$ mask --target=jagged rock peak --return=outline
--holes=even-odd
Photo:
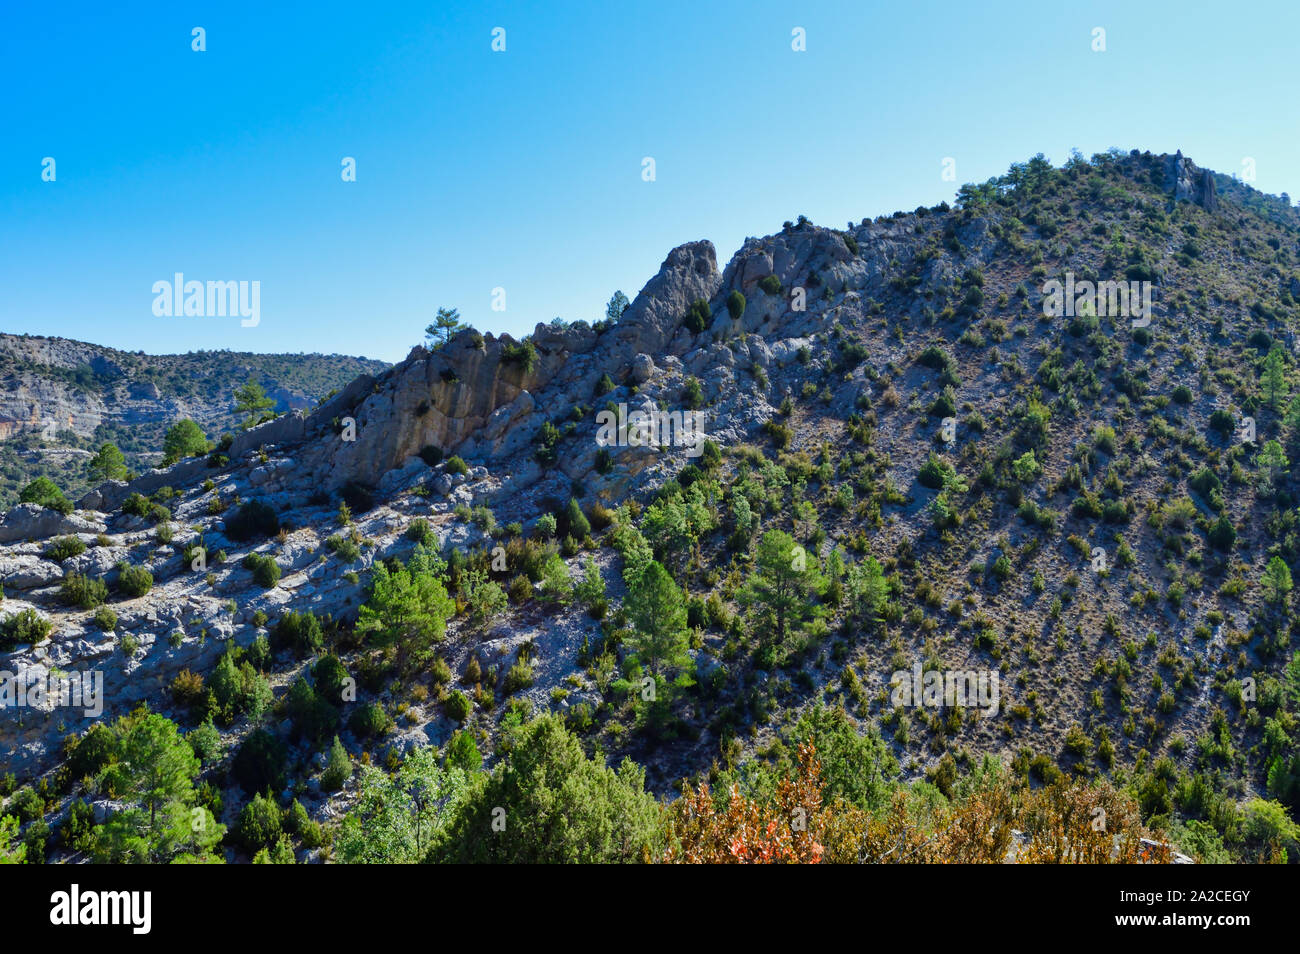
[[[1167,159],[1167,188],[1171,191],[1175,201],[1187,201],[1192,202],[1211,212],[1216,211],[1218,204],[1216,187],[1213,173],[1209,170],[1199,168],[1179,151]]]

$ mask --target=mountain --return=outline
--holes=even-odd
[[[1201,860],[1296,858],[1300,768],[1294,741],[1300,689],[1290,578],[1300,553],[1292,460],[1300,451],[1295,365],[1300,217],[1289,204],[1174,155],[1109,152],[1054,168],[1040,156],[958,193],[958,201],[831,229],[800,219],[743,245],[720,271],[711,242],[680,245],[616,322],[538,325],[524,340],[463,329],[442,346],[360,375],[330,398],[226,439],[211,454],[89,490],[70,508],[49,493],[0,517],[8,670],[102,673],[105,711],[93,719],[65,706],[0,716],[15,783],[44,784],[59,812],[84,799],[99,821],[120,810],[98,779],[145,704],[190,732],[229,858],[275,849],[322,858],[321,825],[346,859],[371,850],[355,837],[378,817],[359,807],[399,765],[451,786],[434,855],[451,860],[696,860],[712,857],[727,807],[680,780],[737,786],[732,812],[812,811],[818,834],[763,848],[839,859],[1046,857],[1045,818],[1109,816],[1091,850],[1132,860],[1169,843]],[[611,801],[568,855],[537,830],[557,802],[545,792],[582,783]],[[266,786],[302,816],[278,844],[249,835]],[[499,801],[518,827],[493,840]],[[880,831],[896,831],[908,850],[891,858]],[[447,767],[419,761],[438,747]]]
[[[251,376],[259,381],[280,412],[309,408],[362,373],[374,373],[388,366],[386,362],[338,355],[257,354],[223,351],[165,355],[126,352],[62,338],[0,334],[0,507],[16,504],[19,490],[37,476],[49,476],[77,496],[90,486],[86,463],[102,443],[113,442],[125,453],[130,469],[143,472],[159,460],[165,428],[182,418],[192,418],[213,438],[239,425],[233,392]]]

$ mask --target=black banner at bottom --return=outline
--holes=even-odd
[[[0,878],[12,938],[75,934],[80,942],[98,934],[129,946],[161,940],[195,940],[211,930],[242,938],[252,929],[260,941],[341,943],[373,940],[375,930],[427,925],[463,905],[493,923],[536,932],[547,905],[560,920],[570,917],[582,925],[625,930],[630,922],[648,926],[664,918],[666,937],[678,933],[667,925],[700,913],[703,931],[725,938],[770,928],[773,919],[819,924],[837,911],[858,929],[871,930],[873,920],[892,933],[915,926],[918,943],[967,928],[973,941],[1001,930],[1067,929],[1073,939],[1141,935],[1146,940],[1180,940],[1193,932],[1227,941],[1260,928],[1272,936],[1293,924],[1291,908],[1300,883],[1295,867],[1181,866],[895,866],[796,873],[715,872],[620,869],[617,877],[627,888],[608,898],[611,871],[577,867],[545,876],[529,870],[330,866],[223,867],[4,866]],[[495,904],[515,911],[527,905],[534,917],[494,919],[489,912]],[[745,905],[747,894],[762,906]],[[686,903],[663,905],[673,896]]]

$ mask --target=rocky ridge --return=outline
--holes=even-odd
[[[699,381],[706,436],[725,448],[761,441],[760,430],[815,372],[826,382],[819,398],[827,418],[843,422],[859,408],[864,391],[890,407],[877,376],[895,374],[899,388],[916,385],[921,372],[907,368],[917,349],[901,335],[884,335],[883,300],[890,300],[897,322],[934,321],[925,304],[1004,252],[1010,214],[997,208],[957,217],[945,207],[829,229],[801,221],[772,236],[747,239],[720,273],[712,243],[695,241],[675,248],[615,326],[599,330],[580,322],[562,328],[539,324],[527,341],[466,330],[434,352],[418,347],[393,369],[361,376],[314,411],[298,410],[236,436],[218,460],[192,459],[131,481],[104,483],[78,500],[78,513],[62,519],[33,507],[13,508],[0,521],[5,616],[28,607],[54,620],[52,639],[8,655],[9,668],[70,671],[90,667],[104,671],[111,717],[142,701],[165,705],[165,688],[179,671],[211,669],[227,638],[245,646],[288,608],[348,618],[362,600],[364,573],[377,560],[410,552],[409,527],[424,519],[442,549],[493,545],[486,526],[471,519],[475,508],[490,507],[497,522],[525,525],[576,493],[613,504],[651,492],[692,460],[686,448],[600,446],[594,416],[604,401],[642,409],[681,408],[689,380]],[[458,673],[472,657],[500,680],[526,645],[536,664],[537,681],[523,694],[544,707],[557,688],[572,687],[563,706],[598,700],[597,687],[578,675],[577,648],[600,627],[573,614],[561,620],[516,610],[481,635],[452,622],[446,659]],[[118,625],[102,633],[89,612],[68,611],[57,603],[57,584],[68,573],[87,573],[113,583],[121,560],[149,567],[157,583],[146,597],[113,603]],[[61,737],[90,723],[65,710],[3,714],[13,770],[31,774],[52,765]],[[290,527],[276,540],[245,547],[224,534],[220,506],[251,498],[267,502]],[[1164,174],[1167,196],[1211,213],[1220,208],[1215,178],[1179,155],[1151,162],[1152,174]],[[927,446],[903,420],[880,425],[893,458],[888,475],[893,486],[913,489]],[[354,517],[362,552],[349,564],[326,555],[326,540],[338,531],[338,495],[350,487],[377,502]],[[120,510],[130,494],[154,495],[174,488],[169,504],[177,530],[171,544],[160,544],[145,519]],[[438,712],[412,707],[389,742],[400,747],[445,741],[454,724]],[[999,399],[1007,394],[1009,361],[972,359],[964,388]],[[877,533],[883,550],[919,537],[909,526],[924,506],[912,497]],[[263,591],[238,561],[250,550],[273,556],[285,574],[276,587]],[[868,360],[841,370],[836,345],[847,331],[867,338]],[[180,548],[201,538],[209,553],[226,552],[227,560],[193,572]],[[44,556],[50,540],[70,533],[90,548],[59,563]],[[547,424],[561,429],[562,451],[552,466],[537,459],[537,444]],[[1004,543],[992,540],[975,555],[991,563],[1007,545],[1023,544],[1026,531],[1008,521]],[[621,592],[616,563],[603,548],[598,561],[612,597]],[[710,306],[702,331],[690,331],[685,316],[699,298]],[[702,672],[715,665],[722,647],[714,640],[695,652]],[[999,280],[1007,292],[1029,277],[1025,267]],[[1182,640],[1202,616],[1172,624]],[[1082,592],[1103,600],[1102,586],[1085,581]],[[745,296],[738,315],[727,306],[733,292]],[[1071,569],[1066,559],[1051,554],[1062,577]],[[468,463],[463,473],[447,464],[452,454]],[[1170,318],[1170,303],[1159,302],[1156,318]],[[696,746],[702,754],[717,742],[706,735]],[[1038,308],[1040,292],[1029,291],[1028,311]],[[600,394],[605,375],[615,388]]]

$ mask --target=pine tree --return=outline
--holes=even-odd
[[[686,602],[679,588],[665,569],[653,560],[629,587],[627,608],[635,633],[631,641],[641,663],[654,677],[667,676],[689,664]]]
[[[1274,490],[1289,467],[1289,461],[1282,446],[1275,440],[1269,440],[1264,445],[1259,454],[1255,456],[1255,464],[1259,469],[1261,482],[1266,489]]]
[[[758,547],[754,577],[741,593],[742,603],[761,605],[774,621],[777,644],[783,643],[790,624],[799,622],[810,610],[808,596],[820,581],[815,560],[784,531],[770,529],[761,537]]]
[[[352,763],[338,736],[335,735],[328,754],[327,763],[321,778],[321,786],[324,791],[336,791],[341,788],[352,775]]]
[[[165,433],[163,442],[164,466],[168,466],[184,458],[207,453],[209,445],[206,437],[197,423],[188,418],[179,420]]]
[[[458,309],[439,307],[434,323],[426,327],[425,335],[434,349],[444,346],[458,332],[468,327],[461,322]]]
[[[102,772],[101,784],[132,806],[115,814],[104,826],[103,848],[110,858],[158,862],[166,861],[183,852],[205,856],[224,833],[224,827],[217,824],[205,807],[195,815],[193,782],[201,766],[188,742],[180,735],[175,724],[161,715],[151,714],[126,726],[121,739],[118,760]]]
[[[1286,598],[1292,588],[1293,584],[1291,571],[1285,561],[1279,556],[1275,555],[1270,560],[1261,579],[1261,585],[1264,597],[1267,602],[1280,605]]]
[[[611,322],[617,323],[630,303],[627,297],[621,290],[617,290],[611,298],[607,305],[606,314],[606,318]]]
[[[274,407],[275,401],[267,396],[263,388],[251,375],[247,382],[235,390],[236,412],[246,416],[241,424],[241,428],[246,430],[262,422],[265,418],[265,412]]]
[[[1265,359],[1261,383],[1267,397],[1269,406],[1276,410],[1280,407],[1286,390],[1285,361],[1282,349],[1275,345]]]
[[[849,589],[851,598],[858,613],[870,620],[877,621],[886,603],[888,595],[888,587],[882,567],[873,556],[868,555],[865,560],[853,567],[849,573]]]
[[[112,443],[104,443],[91,461],[89,467],[92,476],[102,480],[126,480],[128,473],[124,456],[121,450]]]

